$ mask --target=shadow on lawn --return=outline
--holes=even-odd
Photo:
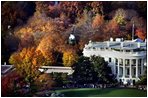
[[[129,89],[127,88],[128,89],[117,88],[119,89],[115,88],[101,89],[93,88],[95,89],[89,88],[82,89],[84,88],[81,88],[77,89],[68,89],[57,91],[64,94],[66,98],[67,97],[146,97],[147,95],[146,91],[142,91],[135,89]]]
[[[75,89],[73,90],[68,90],[64,92],[60,92],[62,93],[67,97],[86,97],[91,96],[89,97],[96,95],[104,95],[110,92],[111,89],[102,90],[100,89]]]

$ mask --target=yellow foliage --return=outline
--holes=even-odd
[[[12,54],[9,60],[10,63],[14,65],[15,65],[16,68],[19,74],[27,78],[34,78],[38,76],[39,74],[38,69],[39,67],[47,64],[48,63],[46,59],[44,57],[40,51],[35,51],[37,50],[33,47],[34,48],[24,48],[22,51]]]
[[[69,67],[71,66],[77,61],[78,57],[78,56],[74,51],[70,50],[69,51],[65,51],[63,54],[63,62],[64,66]]]

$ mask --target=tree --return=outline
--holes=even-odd
[[[89,58],[90,57],[85,57],[81,56],[78,60],[73,66],[74,67],[72,67],[74,71],[72,75],[74,80],[75,82],[76,80],[76,83],[80,84],[89,83],[93,83],[96,79],[95,80],[96,75],[95,75],[93,66]]]
[[[71,50],[68,50],[64,52],[63,55],[63,63],[65,67],[70,67],[71,66],[77,61],[78,57],[78,56],[75,51]]]
[[[136,30],[136,35],[141,39],[144,41],[146,38],[146,32],[144,32],[144,30],[139,28],[139,29]]]
[[[104,17],[98,14],[94,17],[92,24],[92,27],[95,28],[99,28],[104,22]]]
[[[9,73],[5,76],[2,76],[1,85],[2,97],[8,97],[12,96],[10,97],[15,96],[15,92],[16,88],[15,90],[16,86],[16,83],[15,83],[17,79],[21,78],[23,77],[19,77],[21,76],[16,73],[16,72],[12,71],[14,72]]]
[[[119,25],[123,25],[126,24],[125,17],[126,19],[126,11],[123,9],[119,9],[117,10],[116,10],[114,18],[115,21],[116,19],[116,21]]]
[[[113,83],[117,82],[115,80],[114,74],[113,76],[110,66],[109,68],[107,61],[106,63],[103,57],[96,56],[86,57],[81,56],[78,60],[73,66],[72,69],[73,67],[74,73],[72,74],[74,81],[75,81],[80,84],[89,83]]]
[[[49,74],[45,73],[40,75],[39,76],[35,81],[36,87],[37,85],[38,90],[45,90],[49,89],[53,86],[54,82]]]
[[[92,63],[92,67],[93,65],[94,70],[97,74],[97,78],[100,80],[97,80],[101,83],[110,83],[114,81],[113,77],[114,77],[112,73],[110,66],[109,68],[107,61],[106,63],[103,57],[95,56],[91,56],[90,58]]]
[[[56,73],[51,73],[51,75],[55,83],[54,86],[58,87],[62,87],[64,83],[64,80],[66,80],[66,77],[63,77],[64,73],[58,73],[54,72]]]
[[[39,74],[38,68],[41,66],[46,65],[50,62],[46,60],[40,51],[35,51],[37,50],[33,47],[31,48],[26,48],[22,49],[22,51],[12,54],[9,60],[9,62],[15,66],[16,70],[21,76],[25,77],[26,81],[31,82],[36,78]]]
[[[147,85],[147,72],[146,70],[142,76],[141,76],[139,81],[136,82],[137,85]]]
[[[109,39],[110,36],[114,38],[119,37],[120,33],[121,35],[118,23],[113,19],[111,20],[105,25],[103,29],[104,33],[103,35],[104,35],[103,39],[105,40],[105,39]],[[108,37],[109,38],[107,38],[107,37]]]

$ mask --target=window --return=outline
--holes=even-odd
[[[115,64],[118,65],[118,59],[115,59]]]
[[[136,68],[133,69],[134,73],[134,77],[136,74]]]
[[[125,65],[128,66],[129,64],[129,59],[125,59]]]
[[[127,75],[129,75],[129,68],[127,68]]]
[[[118,72],[118,67],[116,65],[116,75]]]
[[[111,62],[111,58],[109,58],[109,62]]]
[[[121,65],[122,67],[123,63],[123,59],[119,59],[119,65]]]
[[[141,66],[142,59],[138,59],[138,66]]]
[[[139,75],[141,75],[141,67],[138,68]]]
[[[136,59],[133,59],[132,61],[132,65],[136,65]]]

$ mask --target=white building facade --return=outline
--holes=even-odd
[[[113,41],[112,37],[110,40],[111,41],[99,42],[91,42],[91,41],[86,45],[85,46],[83,50],[83,55],[89,57],[94,55],[104,57],[105,61],[107,61],[112,70],[112,72],[116,77],[118,81],[124,84],[131,84],[131,85],[135,84],[136,81],[138,81],[140,76],[143,75],[143,74],[146,69],[147,64],[146,60],[147,54],[147,49],[146,42],[139,42],[127,40],[128,41],[123,41],[123,39],[117,38],[116,37],[116,41]]]

